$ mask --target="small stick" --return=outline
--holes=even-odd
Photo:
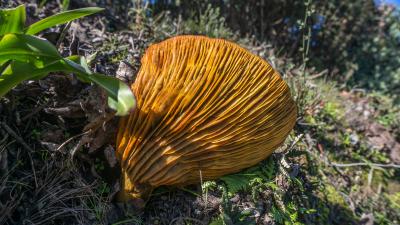
[[[71,23],[73,22],[68,22],[62,30],[57,41],[56,46],[58,48],[65,37],[67,32],[71,26]]]
[[[290,147],[283,151],[286,152],[283,154],[285,154],[291,151],[295,146],[301,139],[301,138],[305,135],[301,134],[297,136],[296,136],[292,143],[291,143]]]
[[[21,117],[21,121],[24,121],[28,119],[35,114],[36,114],[46,107],[45,105],[41,105],[41,106],[36,107],[33,111],[29,113],[22,118]]]
[[[27,145],[27,143],[11,129],[7,124],[0,122],[0,123],[3,127],[11,136],[15,138],[17,142],[18,142],[26,149],[31,152],[33,152],[33,149]]]
[[[206,208],[207,208],[208,200],[208,188],[206,188],[205,193],[205,200],[204,199],[203,193],[204,195],[203,188],[203,183],[202,170],[199,170],[200,180],[201,184],[200,188],[201,186],[201,195],[202,193],[201,199],[205,201],[205,207]]]
[[[64,146],[73,140],[79,137],[87,134],[91,132],[91,130],[89,130],[87,131],[82,133],[74,136],[68,139],[61,144],[56,150],[56,151],[60,151]]]
[[[26,153],[28,153],[31,165],[34,177],[36,189],[38,186],[38,184],[35,169],[31,154],[34,150],[18,135],[9,127],[6,123],[0,122],[0,124],[11,136],[15,138],[15,140],[21,144],[28,152]]]
[[[388,164],[369,163],[358,162],[356,163],[341,164],[339,163],[330,163],[329,165],[337,167],[346,167],[363,166],[370,166],[374,167],[389,168],[393,168],[400,169],[400,165],[392,163]]]

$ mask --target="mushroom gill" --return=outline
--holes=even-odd
[[[285,139],[294,126],[296,118],[296,107],[286,83],[274,69],[267,62],[234,43],[220,39],[214,39],[201,36],[178,36],[150,46],[142,59],[142,64],[132,89],[137,99],[137,108],[128,116],[120,120],[116,152],[120,161],[122,170],[122,191],[119,198],[125,200],[145,197],[155,187],[162,185],[186,185],[200,182],[200,171],[204,180],[214,179],[230,173],[234,173],[254,165],[268,157]]]

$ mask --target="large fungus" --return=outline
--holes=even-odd
[[[150,46],[142,59],[142,64],[132,89],[137,99],[137,108],[127,117],[120,119],[116,153],[122,168],[122,190],[119,197],[124,200],[146,197],[154,187],[162,185],[183,185],[200,183],[200,176],[205,180],[214,179],[230,173],[234,173],[256,164],[269,156],[285,139],[294,126],[296,118],[296,107],[287,84],[267,62],[236,44],[220,39],[214,39],[201,36],[178,36]]]

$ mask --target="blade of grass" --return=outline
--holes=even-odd
[[[110,108],[116,110],[116,115],[120,116],[127,115],[136,105],[135,98],[129,86],[124,83],[117,78],[111,77],[96,73],[92,73],[87,66],[86,60],[82,56],[79,64],[69,59],[65,59],[65,61],[74,71],[82,79],[87,79],[103,88],[107,92],[108,96],[108,104]]]
[[[109,94],[108,99],[108,103],[109,107],[115,110],[117,116],[121,116],[128,115],[131,110],[136,106],[135,98],[129,86],[120,80],[116,78],[112,77],[108,77],[100,74],[93,74],[93,81],[98,85],[102,87],[106,90],[108,89],[113,91],[115,93],[112,95]],[[116,97],[114,96],[116,93]]]
[[[7,61],[0,66],[0,75],[3,74],[4,70],[5,71],[12,61],[13,60],[9,60]]]
[[[39,38],[34,36],[22,34],[6,34],[0,41],[0,65],[10,60],[16,60],[36,65],[38,67],[42,67],[47,64],[62,58],[57,50],[51,43],[44,39]]]
[[[67,11],[59,13],[41,20],[31,25],[25,29],[25,33],[28,34],[35,34],[41,31],[54,26],[56,25],[63,24],[76,19],[96,13],[101,11],[105,9],[94,7],[87,7],[89,8],[85,8]]]
[[[69,7],[70,3],[70,0],[63,0],[62,3],[62,11],[67,11]]]
[[[17,7],[12,9],[0,9],[0,36],[1,36],[7,33],[22,33],[25,25],[26,17],[25,5],[21,5]]]
[[[2,97],[13,88],[24,81],[32,79],[36,76],[42,75],[44,73],[43,69],[39,69],[37,68],[33,65],[21,62],[15,61],[14,60],[7,68],[0,77],[0,98]]]
[[[37,68],[34,64],[30,64],[18,61],[14,61],[10,63],[10,64],[4,71],[0,76],[0,98],[3,96],[13,88],[24,81],[29,80],[40,79],[52,72],[75,72],[69,68],[64,61],[64,59],[60,59],[53,62],[42,68]],[[67,57],[71,60],[79,60],[79,57],[75,56]]]
[[[88,82],[92,82],[98,85],[105,90],[108,96],[108,106],[116,111],[116,115],[120,116],[127,115],[135,107],[136,103],[135,98],[129,86],[116,78],[103,75],[102,74],[92,73],[87,66],[86,62],[83,57],[72,56],[67,58],[57,60],[43,67],[38,67],[33,64],[28,64],[23,62],[15,61],[8,67],[0,77],[0,97],[4,96],[10,90],[25,80],[38,79],[42,78],[51,72],[61,71],[64,72],[73,72],[82,80]]]

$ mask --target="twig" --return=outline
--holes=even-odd
[[[342,164],[338,163],[330,163],[329,165],[337,167],[346,167],[363,166],[379,167],[382,168],[393,168],[400,169],[400,165],[392,163],[388,164],[369,163],[368,163],[359,162],[355,163]]]
[[[22,118],[21,119],[22,122],[28,119],[32,116],[36,114],[46,107],[46,105],[42,105],[37,107],[36,108]]]
[[[301,139],[304,135],[305,134],[302,134],[298,135],[292,143],[288,150],[286,151],[289,152],[290,152]]]
[[[281,154],[285,155],[291,151],[293,150],[296,145],[301,139],[304,135],[305,134],[301,134],[295,137],[295,138],[290,145],[290,146],[282,151]]]
[[[72,161],[77,151],[84,145],[90,142],[91,141],[90,137],[85,134],[73,148],[70,152],[70,160]],[[88,131],[84,132],[86,133],[90,133],[92,131],[90,130]]]
[[[17,142],[18,142],[26,149],[31,152],[33,152],[33,149],[27,145],[27,143],[19,136],[6,124],[2,122],[0,122],[0,126],[1,124],[2,126],[11,136],[15,138]]]
[[[204,194],[203,185],[203,181],[202,172],[203,171],[199,170],[201,190],[201,195],[202,193],[201,199],[205,201],[205,208],[207,208],[208,202],[208,188],[205,188],[205,192]],[[205,199],[203,195],[205,194]]]
[[[92,131],[90,130],[87,131],[82,133],[74,136],[68,139],[61,144],[56,150],[56,151],[60,151],[64,146],[73,140],[79,137],[89,133]]]
[[[34,150],[30,147],[29,146],[23,139],[12,130],[6,123],[0,122],[0,124],[11,136],[15,138],[15,140],[21,144],[28,152],[27,152],[29,157],[33,173],[36,187],[37,189],[38,185],[35,169],[31,154]]]
[[[0,145],[4,143],[5,143],[5,142],[9,136],[7,132],[4,136],[5,137],[1,140],[0,141]]]
[[[57,41],[56,46],[58,49],[61,43],[64,39],[66,35],[67,32],[71,26],[71,23],[73,22],[68,22],[62,30]]]
[[[326,69],[324,70],[319,73],[308,77],[310,80],[318,78],[322,76],[323,76],[328,73],[328,69]]]
[[[284,169],[289,169],[293,167],[287,162],[285,157],[289,152],[293,150],[297,143],[301,140],[304,135],[305,134],[301,134],[297,136],[296,136],[289,147],[283,151],[280,155],[281,156],[279,161],[281,166],[279,168],[282,173],[287,177],[292,178],[292,176]]]

